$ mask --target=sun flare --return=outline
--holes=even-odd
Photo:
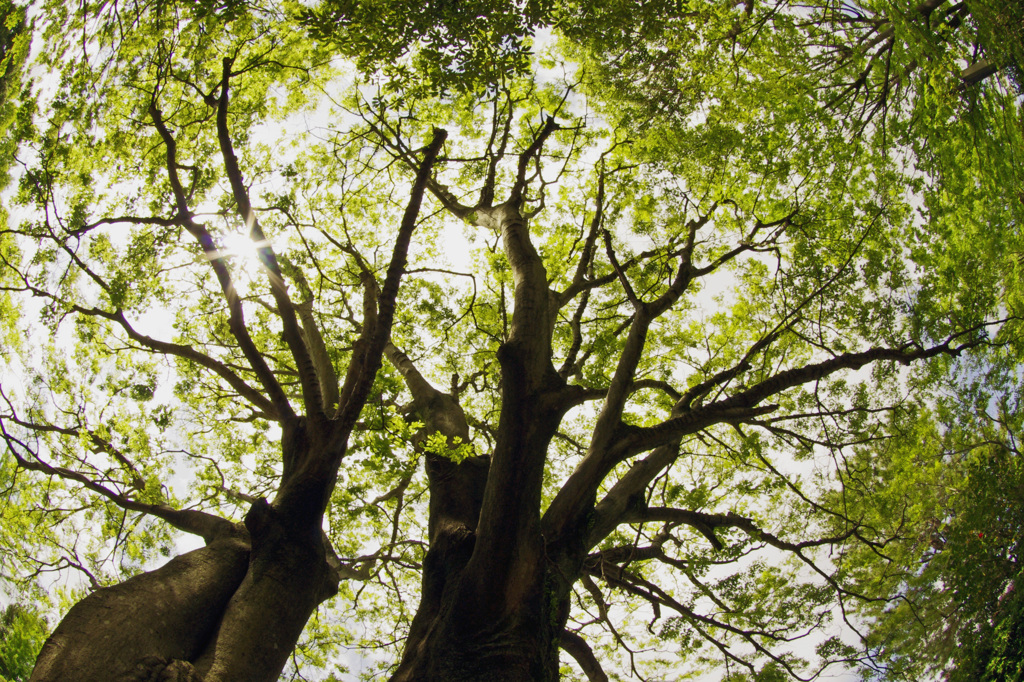
[[[259,252],[260,244],[253,241],[249,235],[239,232],[231,232],[222,235],[220,240],[222,247],[218,253],[218,257],[228,258],[234,263],[246,269],[257,267],[260,263]]]
[[[257,252],[255,246],[249,236],[238,232],[233,232],[225,234],[221,237],[222,247],[220,254],[223,257],[229,257],[235,259],[240,259],[246,261],[257,262]]]

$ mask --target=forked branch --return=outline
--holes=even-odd
[[[218,139],[226,172],[238,212],[247,228],[269,280],[271,291],[277,306],[277,313],[282,322],[283,335],[294,360],[308,417],[320,421],[324,416],[323,397],[314,363],[300,330],[294,306],[288,294],[282,271],[276,255],[265,235],[252,206],[234,150],[228,125],[229,89],[232,59],[224,57],[219,96],[216,101],[216,116]]]
[[[957,344],[959,338],[979,332],[994,322],[951,337],[944,342],[927,348],[908,343],[897,348],[876,347],[862,352],[843,353],[827,360],[780,372],[730,397],[690,411],[653,427],[624,429],[622,438],[616,445],[617,461],[673,441],[714,424],[744,422],[774,410],[775,406],[759,406],[765,399],[791,388],[816,381],[843,370],[856,370],[873,363],[883,361],[894,361],[905,365],[914,362],[943,355],[954,356],[985,343],[985,338],[977,338]]]
[[[216,275],[228,305],[229,315],[229,327],[231,332],[274,407],[274,411],[281,419],[295,416],[287,397],[266,361],[252,339],[245,322],[241,299],[236,290],[227,266],[212,236],[205,226],[195,222],[178,174],[177,147],[176,141],[164,121],[161,113],[154,102],[149,109],[149,114],[163,141],[166,151],[166,168],[176,206],[176,221],[197,240]]]

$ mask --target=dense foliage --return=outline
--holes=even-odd
[[[47,622],[31,607],[18,604],[8,604],[0,618],[0,680],[7,682],[21,682],[28,679],[47,633]]]
[[[310,507],[335,587],[311,596],[284,679],[353,679],[402,672],[430,637],[413,618],[433,604],[436,576],[469,575],[483,560],[447,535],[449,519],[509,566],[540,564],[545,624],[556,636],[563,679],[720,675],[732,681],[804,678],[850,666],[879,679],[1017,680],[1024,651],[1020,375],[1024,190],[1024,122],[1020,109],[1022,11],[1011,0],[815,2],[445,2],[199,3],[0,4],[0,168],[12,177],[0,216],[0,560],[5,600],[44,589],[61,607],[230,533],[256,535],[258,510]],[[42,621],[32,611],[11,605],[3,619],[4,675],[18,679]],[[293,454],[321,436],[330,444],[320,461]],[[212,680],[219,670],[199,655],[187,659]],[[308,468],[322,487],[292,492]],[[507,595],[522,586],[490,570]]]

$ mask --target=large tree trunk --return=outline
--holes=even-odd
[[[30,682],[107,682],[124,679],[147,679],[173,660],[191,661],[198,657],[206,647],[229,600],[244,577],[249,561],[249,545],[243,538],[234,537],[215,541],[206,547],[178,556],[159,569],[137,576],[117,585],[98,590],[74,605],[45,643],[31,677]]]
[[[285,478],[273,503],[257,499],[246,516],[244,527],[218,519],[229,530],[212,539],[206,547],[176,557],[162,567],[91,594],[73,607],[44,645],[30,682],[176,682],[276,682],[315,606],[337,591],[339,573],[330,566],[320,524],[324,505],[334,480],[330,470],[315,463],[330,461],[309,442],[303,425],[297,421],[283,439],[286,459],[298,463]]]
[[[426,457],[431,493],[431,523],[430,548],[424,560],[421,601],[412,624],[403,657],[391,682],[524,680],[553,681],[558,679],[558,644],[567,611],[566,590],[555,585],[548,572],[550,567],[541,550],[531,557],[510,558],[499,552],[476,553],[477,525],[489,471],[488,458],[474,457],[457,464],[435,454]]]
[[[410,636],[402,663],[392,678],[392,682],[407,682],[429,680],[449,682],[522,681],[552,682],[558,679],[558,642],[562,624],[555,608],[551,614],[543,585],[524,594],[519,592],[517,609],[497,617],[477,601],[463,573],[446,576],[446,587],[438,600],[428,606],[433,613],[416,639]]]
[[[291,655],[305,625],[318,604],[336,592],[337,579],[332,580],[319,525],[298,526],[266,502],[258,501],[246,517],[246,525],[253,538],[248,571],[227,605],[215,635],[195,666],[206,682],[275,682]]]
[[[558,680],[558,640],[565,622],[564,591],[557,588],[548,577],[548,564],[540,557],[533,564],[520,564],[519,570],[509,572],[507,557],[494,554],[473,560],[481,499],[488,472],[488,458],[473,457],[457,465],[435,454],[426,458],[431,487],[431,544],[423,565],[422,597],[407,640],[404,655],[391,682],[409,682],[422,680],[455,681],[528,680],[549,681]],[[493,582],[480,579],[504,575],[504,579],[495,590]],[[488,592],[481,593],[481,583]]]
[[[541,491],[548,446],[568,406],[565,383],[551,364],[551,334],[557,310],[541,259],[530,241],[529,228],[520,210],[528,160],[558,126],[550,119],[520,161],[519,178],[509,200],[498,206],[481,205],[472,211],[474,223],[500,234],[514,276],[514,308],[508,339],[497,351],[501,370],[501,409],[494,447],[486,469],[468,461],[456,465],[428,460],[431,502],[431,546],[424,563],[421,604],[412,624],[403,657],[391,682],[436,681],[553,681],[558,679],[558,645],[567,613],[566,579],[554,580],[557,571],[547,558],[540,526]],[[424,424],[452,439],[467,433],[465,418],[454,399],[428,385],[403,355],[389,352],[389,358],[404,375]]]
[[[125,682],[134,681],[276,682],[314,608],[337,588],[337,579],[326,561],[324,544],[318,535],[293,533],[268,503],[257,501],[246,520],[252,543],[240,536],[216,540],[206,547],[175,557],[163,567],[97,591],[74,606],[46,642],[38,658],[30,682]]]

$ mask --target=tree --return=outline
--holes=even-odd
[[[331,639],[347,636],[322,604],[350,599],[369,621],[365,641],[402,640],[402,656],[386,660],[392,680],[551,680],[574,673],[560,659],[561,648],[589,680],[609,679],[599,660],[636,673],[667,666],[683,672],[721,663],[730,679],[806,677],[867,654],[838,635],[818,637],[814,654],[794,648],[858,602],[889,599],[891,581],[861,590],[862,549],[880,556],[903,532],[875,513],[855,459],[867,446],[899,436],[902,421],[965,358],[1018,347],[1015,258],[1009,254],[967,277],[968,253],[1021,253],[1013,209],[995,210],[1009,190],[991,177],[1019,177],[1020,128],[999,129],[1009,167],[990,174],[973,158],[951,179],[911,140],[832,112],[810,87],[817,48],[790,12],[704,7],[706,34],[687,12],[636,4],[539,6],[521,14],[497,2],[461,10],[438,4],[419,18],[401,3],[323,7],[311,12],[228,2],[218,5],[48,7],[38,26],[39,64],[60,80],[39,95],[38,131],[16,153],[18,225],[3,229],[3,284],[33,337],[5,354],[0,432],[6,444],[5,534],[33,514],[54,530],[29,549],[13,548],[7,578],[24,579],[54,565],[80,570],[94,589],[66,613],[41,652],[32,679],[274,680],[298,656],[323,669]],[[569,26],[544,67],[524,60],[536,27]],[[974,85],[980,103],[1011,103],[1005,120],[1021,121],[1004,81],[996,75]],[[658,82],[635,77],[661,50],[685,77]],[[651,107],[628,83],[681,91],[669,107]],[[781,65],[800,76],[765,100],[765,70]],[[343,88],[338,49],[358,58],[364,72]],[[464,230],[472,252],[450,264],[442,251]],[[949,195],[973,183],[972,205],[949,212]],[[176,532],[201,537],[206,546],[178,554]],[[644,54],[614,68],[608,51],[622,47]],[[686,44],[710,46],[697,63],[681,61]],[[969,237],[947,229],[968,214]],[[498,9],[476,34],[472,18]],[[586,33],[609,25],[637,31]],[[750,59],[727,58],[742,43]],[[943,149],[965,150],[960,134]]]
[[[861,467],[869,461],[881,475],[861,484],[881,488],[888,505],[902,510],[892,534],[898,538],[886,552],[891,561],[886,571],[865,570],[859,579],[865,584],[884,582],[898,599],[888,603],[864,604],[862,610],[874,621],[869,636],[873,668],[881,679],[1010,680],[1020,677],[1022,660],[1019,595],[1021,524],[1017,503],[1022,487],[1016,390],[1006,390],[994,400],[989,387],[1000,384],[1005,389],[1016,384],[1016,361],[1006,357],[986,367],[974,367],[957,378],[957,386],[946,390],[931,410],[920,410],[906,417],[898,437],[862,453]]]

